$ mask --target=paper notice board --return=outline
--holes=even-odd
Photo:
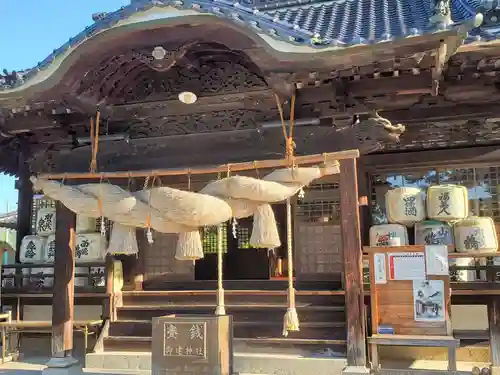
[[[389,275],[389,280],[424,280],[426,277],[425,258],[425,254],[421,252],[404,252],[400,253],[388,253]]]

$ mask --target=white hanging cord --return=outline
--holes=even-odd
[[[288,307],[284,319],[283,332],[283,336],[288,336],[288,332],[299,331],[299,322],[298,315],[296,310],[295,297],[295,291],[293,283],[293,270],[294,268],[293,263],[292,240],[292,227],[291,206],[290,197],[286,201],[287,229],[287,247],[288,269]]]
[[[222,226],[226,223],[222,223],[217,226],[217,305],[215,311],[215,315],[219,316],[222,315],[226,315],[225,304],[225,299],[223,285],[223,228]],[[230,174],[230,169],[228,166],[227,173],[228,178]],[[220,172],[217,177],[218,181],[221,177]]]

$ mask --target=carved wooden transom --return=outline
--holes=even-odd
[[[180,92],[187,91],[193,92],[200,97],[205,95],[218,94],[265,87],[266,84],[258,69],[243,52],[230,50],[223,45],[212,43],[197,43],[168,50],[160,46],[152,46],[139,50],[129,51],[119,55],[110,57],[99,63],[96,68],[86,73],[77,90],[78,95],[109,104],[119,104],[149,101],[175,99]],[[164,52],[159,55],[158,51]]]

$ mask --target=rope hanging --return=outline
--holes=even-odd
[[[151,209],[152,211],[151,203],[151,199],[152,193],[151,191],[149,196],[148,203],[148,213],[146,219],[146,237],[149,244],[153,244],[154,243],[153,236],[151,228]],[[142,190],[146,190],[148,186],[150,178],[148,175],[145,179],[144,183],[143,188]],[[151,187],[153,187],[156,179],[155,175],[152,182]]]
[[[95,128],[93,118],[91,118],[90,123],[90,130],[91,152],[91,158],[90,169],[89,167],[91,173],[95,173],[97,170],[97,157],[99,142],[99,137],[100,117],[100,111],[98,110],[96,114]]]
[[[287,294],[288,306],[284,317],[283,328],[283,336],[287,337],[289,332],[299,331],[299,318],[296,310],[295,297],[295,291],[293,283],[293,248],[292,244],[293,238],[292,234],[291,203],[290,198],[286,198],[287,241],[288,275],[288,287]],[[289,168],[291,168],[293,173],[295,166],[295,158],[294,156],[295,144],[293,140],[294,116],[295,104],[295,95],[292,96],[291,100],[289,125],[287,130],[286,122],[284,116],[283,108],[280,101],[279,96],[275,94],[276,101],[281,120],[283,133],[285,140],[285,155]]]
[[[222,223],[217,226],[217,305],[215,311],[215,315],[219,316],[222,315],[226,315],[225,304],[225,298],[223,286],[223,238],[222,240],[223,232],[223,227],[224,223]],[[227,174],[226,178],[230,176],[230,168],[228,165]],[[217,177],[218,181],[220,178],[220,172]]]

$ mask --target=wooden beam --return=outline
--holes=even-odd
[[[227,164],[216,166],[204,166],[188,168],[141,171],[117,172],[89,173],[69,173],[41,175],[40,178],[51,179],[88,179],[101,178],[105,179],[112,178],[128,178],[154,176],[174,176],[185,175],[208,174],[231,171],[232,172],[270,168],[284,167],[288,165],[288,160],[284,159],[276,159],[272,160],[264,160]],[[337,152],[302,156],[295,157],[295,162],[297,165],[308,164],[320,164],[324,162],[328,162],[359,157],[359,150],[346,150]]]
[[[341,218],[342,226],[342,240],[344,263],[344,277],[346,309],[347,337],[347,366],[366,366],[366,346],[364,305],[363,284],[363,263],[360,228],[360,221],[358,199],[357,164],[356,159],[346,159],[340,161]]]
[[[488,314],[489,330],[490,348],[492,368],[492,375],[500,375],[500,296],[492,296],[488,304]]]
[[[392,170],[396,169],[401,170],[407,170],[423,168],[430,166],[435,167],[466,166],[476,166],[485,165],[493,163],[500,163],[500,156],[499,145],[491,146],[480,146],[464,148],[455,148],[440,150],[432,150],[404,152],[399,152],[367,155],[363,156],[362,161],[367,170],[371,172],[376,171]]]
[[[76,223],[76,214],[57,201],[56,206],[56,233],[55,244],[56,248],[54,264],[54,274],[52,320],[52,358],[70,357],[73,347],[74,294],[74,276],[76,235],[75,231]]]

